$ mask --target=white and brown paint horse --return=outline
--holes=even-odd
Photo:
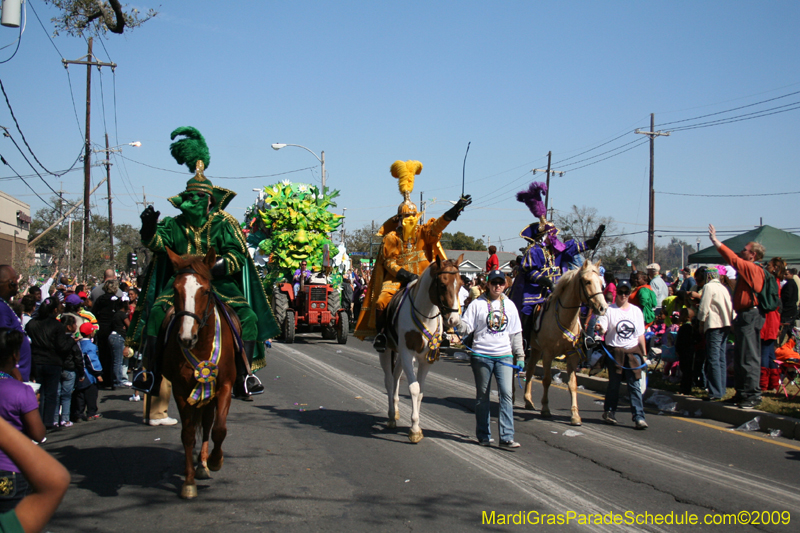
[[[544,370],[542,380],[543,390],[541,416],[547,418],[551,416],[549,406],[548,393],[551,382],[551,366],[554,358],[565,353],[568,378],[567,382],[571,397],[571,425],[579,426],[582,422],[578,411],[576,373],[581,357],[578,345],[581,341],[580,310],[581,304],[589,305],[594,313],[601,316],[605,314],[607,307],[602,291],[603,287],[599,272],[600,260],[595,265],[586,260],[580,269],[569,271],[562,276],[548,300],[540,320],[541,325],[538,331],[532,332],[530,341],[531,355],[526,367],[525,404],[526,409],[535,409],[532,399],[532,382],[536,365],[541,358]]]
[[[388,329],[386,351],[380,355],[381,364],[384,371],[389,404],[387,428],[395,428],[399,419],[399,386],[401,373],[405,371],[411,397],[411,426],[408,437],[412,443],[417,443],[424,437],[419,423],[424,381],[432,363],[438,358],[439,345],[446,329],[459,327],[460,322],[458,293],[462,284],[458,267],[463,259],[463,254],[456,260],[433,261],[417,281],[398,292],[395,297],[400,299]],[[416,373],[414,367],[415,360],[417,364]]]

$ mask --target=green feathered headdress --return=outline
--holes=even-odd
[[[196,128],[189,126],[176,128],[169,137],[174,141],[176,137],[182,136],[186,137],[172,143],[170,147],[171,154],[179,164],[186,165],[190,172],[196,173],[187,183],[186,192],[203,192],[211,195],[215,206],[222,210],[236,194],[232,191],[214,186],[209,179],[205,177],[204,170],[210,164],[210,153],[204,137]],[[179,207],[181,201],[180,194],[168,199],[175,207]]]

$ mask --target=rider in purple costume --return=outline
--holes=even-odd
[[[545,301],[564,272],[580,253],[595,249],[606,227],[601,224],[593,237],[584,242],[571,239],[565,242],[560,241],[558,237],[559,230],[545,218],[546,211],[542,197],[547,191],[547,186],[540,182],[532,182],[528,189],[517,194],[517,200],[524,203],[539,220],[527,226],[519,235],[529,243],[524,252],[519,275],[515,278],[510,297],[519,310],[524,330],[524,340],[529,339],[531,326],[530,320],[536,306]]]

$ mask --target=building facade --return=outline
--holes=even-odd
[[[28,253],[28,241],[31,219],[29,205],[5,193],[0,190],[0,264],[14,264]]]

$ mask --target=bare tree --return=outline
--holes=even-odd
[[[60,15],[51,19],[55,26],[54,35],[64,32],[72,36],[83,37],[85,34],[103,36],[109,31],[118,34],[123,34],[125,27],[136,28],[157,15],[157,11],[150,9],[145,14],[141,14],[136,8],[125,9],[128,4],[122,5],[119,0],[44,0],[45,3],[52,5],[61,11]]]
[[[553,221],[560,232],[560,236],[563,241],[573,238],[579,241],[586,241],[594,235],[600,225],[604,224],[606,228],[598,246],[594,251],[590,253],[590,257],[602,257],[609,254],[612,250],[622,247],[622,238],[616,235],[619,231],[613,218],[599,215],[597,209],[592,207],[572,205],[570,212],[555,212]]]

